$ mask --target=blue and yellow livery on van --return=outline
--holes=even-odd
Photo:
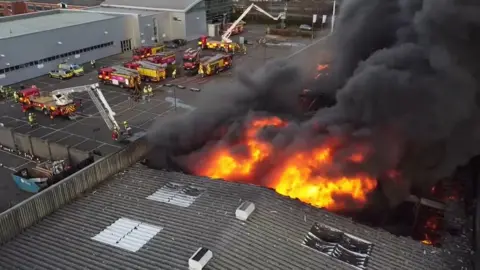
[[[73,72],[74,74],[74,76],[80,76],[84,75],[84,68],[81,66],[77,64],[73,64],[63,63],[61,64],[59,64],[58,68],[61,69],[65,70],[69,70]]]
[[[57,70],[53,70],[49,72],[49,76],[52,78],[55,78],[63,80],[64,79],[68,79],[73,77],[74,75],[74,73],[72,71],[64,69],[61,69]]]

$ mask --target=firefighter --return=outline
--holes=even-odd
[[[13,91],[13,96],[14,102],[18,103],[19,99],[19,96],[17,92],[15,91]]]
[[[131,126],[130,128],[127,122],[128,121],[124,121],[123,124],[125,131],[127,134],[127,135],[131,135]]]
[[[36,124],[36,118],[34,113],[29,113],[28,116],[28,122],[31,127],[32,127],[36,126],[37,122]]]
[[[174,67],[172,73],[172,78],[175,79],[176,78],[176,74],[177,72],[176,67]]]
[[[118,129],[115,125],[112,132],[112,139],[116,141],[118,140],[119,134],[119,133]]]
[[[242,44],[243,53],[246,55],[247,53],[247,48],[245,44]]]
[[[95,60],[91,60],[90,62],[93,69],[95,69],[96,65]]]
[[[148,94],[148,88],[146,84],[143,89],[142,101],[143,100],[145,102],[147,98]]]
[[[201,76],[202,77],[206,76],[204,74],[203,67],[200,63],[199,67],[198,72]]]
[[[153,97],[153,89],[151,85],[149,85],[147,89],[148,91],[148,95],[149,97]]]
[[[3,86],[0,85],[0,95],[2,98],[6,98],[7,97],[6,90]]]

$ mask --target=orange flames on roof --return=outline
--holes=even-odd
[[[318,64],[316,69],[317,73],[315,76],[315,79],[317,79],[321,76],[322,76],[324,70],[325,70],[330,66],[326,64]]]
[[[297,199],[314,206],[335,210],[345,207],[346,197],[350,201],[354,200],[357,205],[363,205],[366,201],[366,195],[376,187],[377,181],[365,175],[358,175],[354,177],[338,176],[326,176],[326,171],[332,169],[333,163],[332,156],[335,148],[327,145],[290,155],[274,166],[263,180],[262,185],[272,188],[282,195]],[[253,183],[259,183],[254,171],[259,168],[262,162],[280,153],[271,144],[257,138],[258,131],[267,126],[281,127],[288,124],[276,116],[253,120],[246,130],[244,139],[241,144],[246,147],[247,153],[241,156],[234,153],[229,146],[218,146],[206,156],[206,160],[202,167],[196,170],[196,174],[229,181],[241,181]],[[363,153],[356,153],[348,158],[350,162],[361,163],[364,158]]]

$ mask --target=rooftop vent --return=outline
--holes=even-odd
[[[147,197],[147,199],[164,203],[172,204],[177,206],[184,207],[189,207],[195,200],[201,196],[205,189],[199,188],[191,185],[187,185],[170,182],[161,188],[151,195]]]
[[[358,269],[366,269],[369,258],[373,247],[372,243],[366,241],[323,224],[315,223],[314,224],[311,229],[304,238],[303,245],[307,246],[326,255],[337,259],[355,267]]]
[[[140,249],[150,240],[164,228],[152,225],[141,222],[125,218],[120,218],[115,222],[104,230],[92,238],[93,240],[126,250],[133,252],[135,252]]]
[[[202,247],[201,247],[190,257],[188,262],[189,266],[189,270],[202,270],[208,262],[212,259],[213,255],[212,251],[206,248]]]
[[[246,201],[244,201],[236,210],[235,214],[237,219],[244,221],[246,221],[251,214],[252,214],[255,209],[255,207],[254,203]]]

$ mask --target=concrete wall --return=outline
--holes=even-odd
[[[45,160],[58,160],[65,159],[75,164],[88,158],[88,153],[80,150],[68,147],[35,137],[32,137],[28,135],[15,132],[8,128],[0,127],[0,144],[8,148],[38,157]]]
[[[1,69],[20,65],[18,69],[14,71],[10,71],[0,76],[0,85],[9,85],[27,79],[43,75],[57,66],[60,62],[66,58],[71,58],[72,62],[82,63],[120,53],[121,52],[120,41],[128,39],[133,39],[134,32],[131,28],[131,19],[126,16],[118,16],[110,19],[47,31],[4,39],[0,39],[0,47],[3,55]],[[86,51],[84,49],[113,41],[113,45]],[[83,50],[75,55],[71,53],[78,50]],[[7,67],[5,63],[11,64]],[[62,44],[58,44],[59,40]]]
[[[32,225],[51,213],[74,200],[84,192],[94,187],[108,178],[132,165],[141,159],[146,153],[148,149],[145,141],[142,139],[117,152],[103,158],[93,164],[55,184],[19,204],[0,214],[0,245],[5,243]]]

